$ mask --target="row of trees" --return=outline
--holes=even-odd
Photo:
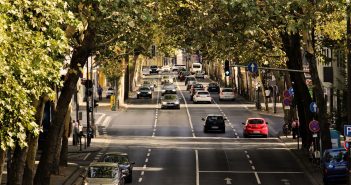
[[[128,70],[129,59],[132,55],[135,63],[138,55],[149,55],[148,50],[151,44],[156,43],[162,52],[168,54],[175,48],[184,48],[189,52],[200,50],[207,61],[212,62],[218,60],[230,59],[242,64],[254,60],[260,63],[268,60],[271,66],[284,67],[291,69],[302,69],[302,55],[308,59],[318,105],[320,109],[318,117],[322,127],[322,139],[324,148],[330,147],[329,125],[325,120],[325,110],[322,87],[318,77],[316,62],[321,44],[326,39],[340,41],[344,40],[344,17],[339,12],[345,10],[344,5],[341,1],[285,0],[251,1],[247,0],[183,0],[179,1],[163,0],[154,1],[148,0],[118,0],[100,1],[96,0],[86,1],[58,0],[49,1],[39,0],[34,2],[22,0],[18,1],[5,0],[0,6],[0,21],[2,26],[0,30],[0,63],[2,67],[0,71],[0,138],[1,142],[0,159],[0,170],[2,174],[6,153],[8,160],[8,184],[49,184],[51,173],[58,173],[58,167],[61,151],[68,144],[62,142],[62,136],[67,126],[70,102],[83,67],[89,57],[94,55],[110,79],[128,79],[129,75],[125,75]],[[308,147],[311,140],[311,134],[308,130],[307,123],[314,118],[308,111],[308,106],[311,101],[303,74],[290,73],[289,77],[295,87],[304,146]],[[40,131],[43,112],[43,106],[46,101],[53,101],[54,113],[48,136],[48,140],[43,150],[39,164],[35,172],[35,160],[38,136]],[[71,56],[65,78],[61,81],[59,71],[63,66],[64,57]],[[335,42],[342,46],[342,42]]]

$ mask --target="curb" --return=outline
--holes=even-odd
[[[86,170],[80,166],[79,166],[63,183],[63,185],[80,185],[84,182],[83,181],[80,177],[80,174],[81,176],[84,172]]]

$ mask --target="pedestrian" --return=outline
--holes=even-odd
[[[319,164],[320,162],[320,151],[319,150],[315,150],[314,153],[314,157],[315,161],[314,159],[315,164]]]
[[[300,136],[298,136],[299,123],[298,120],[294,120],[292,123],[292,131],[293,139],[297,139],[295,138]]]
[[[103,90],[101,86],[99,85],[97,92],[98,91],[99,100],[102,100],[102,94]]]
[[[73,123],[73,145],[77,145],[78,143],[78,137],[79,133],[78,128],[78,121],[77,123],[74,119],[72,125]]]

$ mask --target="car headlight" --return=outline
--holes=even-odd
[[[177,90],[173,89],[171,90],[175,92]]]
[[[176,100],[175,104],[179,104],[181,102],[177,101]]]
[[[137,92],[137,94],[140,94],[140,92]]]
[[[151,94],[153,92],[148,92],[148,94]]]
[[[164,88],[162,91],[163,92],[165,92]]]
[[[166,102],[162,102],[162,105],[166,105],[168,103]]]

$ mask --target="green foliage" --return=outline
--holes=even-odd
[[[68,48],[68,43],[65,37],[65,33],[62,27],[71,17],[65,8],[66,4],[62,0],[44,1],[46,0],[30,1],[23,0],[17,1],[4,0],[0,5],[0,21],[1,25],[0,32],[0,63],[2,67],[0,71],[0,134],[1,148],[13,147],[17,143],[22,147],[26,146],[26,137],[30,133],[38,136],[40,128],[34,121],[35,108],[33,106],[33,101],[38,99],[43,94],[48,94],[53,97],[54,93],[51,87],[60,83],[59,69],[61,69],[63,58]]]

